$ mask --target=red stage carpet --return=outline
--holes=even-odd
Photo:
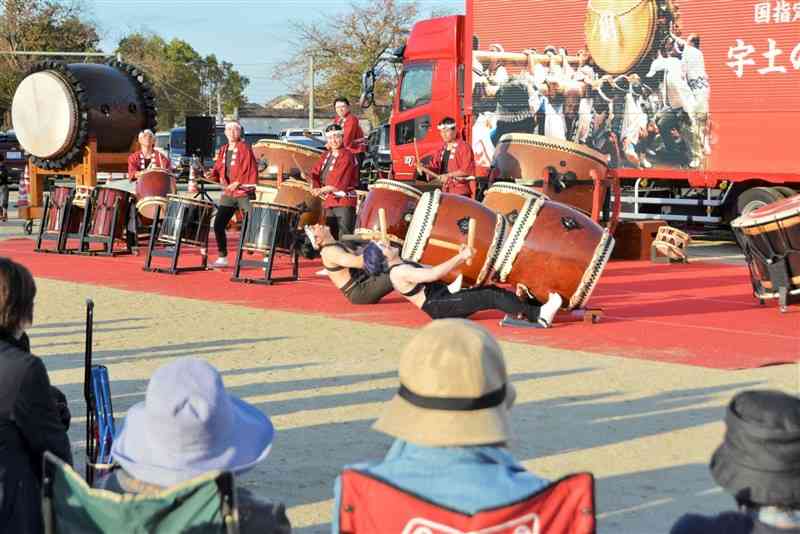
[[[502,315],[491,311],[474,317],[499,337],[509,341],[659,361],[726,369],[747,368],[800,361],[800,306],[791,306],[788,313],[780,314],[774,300],[761,307],[752,296],[746,267],[696,262],[688,265],[657,265],[643,262],[611,262],[591,300],[591,306],[603,307],[605,315],[599,324],[558,323],[550,330],[501,328],[497,324]],[[301,278],[298,282],[267,286],[228,282],[233,270],[184,273],[177,276],[142,272],[144,256],[107,258],[34,253],[30,239],[13,239],[0,242],[0,253],[23,263],[39,277],[196,299],[221,301],[264,309],[277,309],[373,323],[410,327],[426,323],[429,318],[394,293],[375,306],[353,306],[324,278],[313,275],[321,266],[319,262],[301,260]],[[276,276],[289,275],[288,261],[277,262]],[[185,265],[197,264],[198,259],[189,248]],[[166,258],[155,258],[154,265],[166,266]],[[258,276],[260,272],[250,271],[248,276]]]

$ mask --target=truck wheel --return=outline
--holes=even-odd
[[[770,188],[776,191],[784,197],[788,198],[797,194],[799,192],[787,186],[774,186]]]
[[[773,188],[763,187],[755,187],[747,190],[740,194],[737,200],[737,211],[739,216],[748,214],[753,211],[765,205],[775,202],[784,198],[780,193]]]

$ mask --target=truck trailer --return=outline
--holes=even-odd
[[[436,124],[445,117],[455,118],[461,134],[476,154],[476,177],[485,183],[498,179],[495,157],[501,138],[507,134],[531,135],[553,148],[553,166],[558,167],[559,151],[582,146],[605,157],[609,175],[619,177],[623,186],[621,219],[652,219],[705,224],[726,223],[737,216],[795,193],[800,187],[800,158],[796,149],[800,133],[800,2],[737,0],[494,0],[466,0],[466,14],[419,21],[413,26],[405,45],[387,54],[390,61],[403,64],[394,97],[390,128],[390,145],[395,179],[414,178],[416,154],[431,153],[440,142]],[[374,81],[374,71],[364,81]]]

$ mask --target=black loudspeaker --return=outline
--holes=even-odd
[[[214,136],[214,118],[206,116],[191,116],[186,118],[186,155],[189,156],[197,155],[201,158],[210,158],[214,156],[213,152]]]

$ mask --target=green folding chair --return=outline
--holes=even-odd
[[[42,509],[46,534],[80,534],[108,533],[153,534],[180,533],[203,534],[238,534],[238,512],[236,507],[233,474],[226,472],[211,472],[159,493],[146,495],[124,494],[89,487],[83,479],[70,466],[54,455],[45,452]]]

